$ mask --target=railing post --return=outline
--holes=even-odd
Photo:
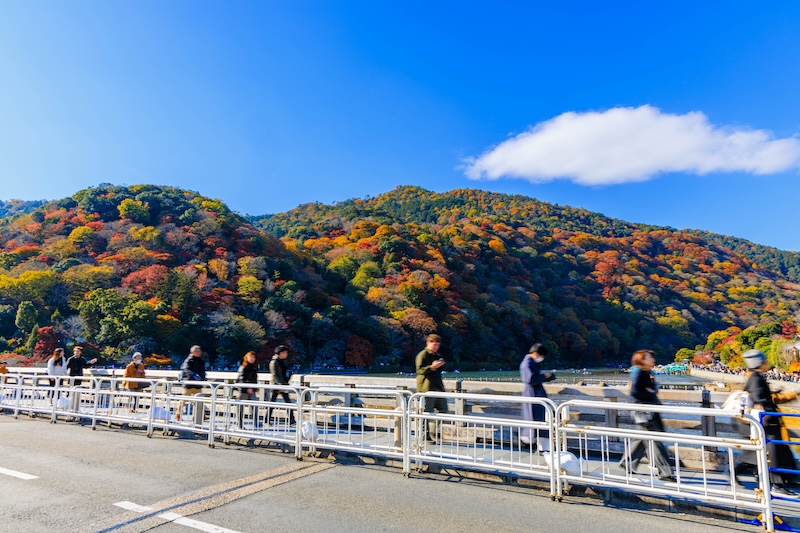
[[[353,394],[349,391],[344,393],[344,405],[347,407],[352,407],[353,405]],[[355,384],[351,383],[350,383],[345,387],[348,389],[353,389],[355,388]]]
[[[716,418],[712,416],[704,416],[702,419],[702,434],[705,436],[716,436]],[[710,391],[705,388],[702,392],[701,408],[712,408]]]
[[[462,398],[456,398],[454,403],[455,405],[455,414],[462,416],[465,414],[465,400]],[[462,391],[462,386],[463,380],[459,379],[456,382],[455,392],[460,394]]]
[[[605,423],[606,427],[615,428],[619,428],[618,419],[618,411],[615,409],[605,409]],[[610,396],[604,400],[616,403],[618,398],[614,396]],[[617,442],[620,440],[616,437],[609,437],[608,440],[610,442]]]

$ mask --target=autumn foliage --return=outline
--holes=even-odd
[[[455,367],[513,367],[534,340],[546,344],[554,364],[590,365],[628,358],[632,351],[646,345],[671,358],[679,348],[692,348],[735,361],[741,347],[763,338],[794,338],[800,288],[795,282],[799,263],[793,255],[714,235],[626,223],[580,209],[552,205],[529,198],[471,190],[437,193],[406,186],[370,199],[354,199],[332,205],[306,204],[286,213],[246,219],[220,201],[176,188],[139,185],[127,187],[105,186],[78,191],[72,197],[50,203],[10,206],[13,216],[0,220],[0,352],[18,353],[35,365],[57,344],[92,343],[105,363],[125,363],[133,350],[142,351],[154,365],[181,362],[191,345],[200,343],[216,365],[235,366],[250,349],[264,362],[276,344],[289,345],[295,363],[316,367],[393,365],[409,367],[428,332],[443,335],[443,354]],[[20,306],[27,312],[24,329],[15,323]]]

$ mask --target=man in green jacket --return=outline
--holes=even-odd
[[[417,392],[421,393],[433,391],[445,392],[441,374],[445,362],[438,352],[441,344],[441,336],[434,334],[426,336],[426,348],[417,355],[415,360],[417,377]],[[448,410],[446,398],[437,398],[429,397],[424,399],[424,411],[430,413],[446,413]],[[425,433],[425,439],[430,442],[436,442],[437,436],[436,420],[428,420]]]

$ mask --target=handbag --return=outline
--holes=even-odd
[[[643,425],[647,424],[653,420],[653,413],[644,411],[633,411],[632,416],[634,423],[638,425]]]

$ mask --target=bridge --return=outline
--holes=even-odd
[[[202,383],[206,395],[183,397],[179,383],[163,379],[142,380],[148,389],[135,393],[121,387],[120,378],[94,375],[79,386],[71,378],[61,378],[55,387],[34,375],[0,375],[0,405],[4,410],[2,451],[11,460],[0,467],[23,476],[9,478],[24,489],[49,474],[35,465],[54,464],[74,470],[67,478],[90,480],[77,486],[91,494],[104,476],[94,472],[105,456],[112,465],[113,508],[82,510],[70,530],[103,531],[142,531],[147,528],[206,527],[208,531],[251,531],[257,529],[242,516],[260,516],[269,522],[274,512],[247,512],[244,502],[266,497],[282,502],[276,513],[287,520],[285,509],[294,510],[295,525],[280,530],[331,530],[420,529],[449,531],[475,529],[486,520],[474,515],[480,508],[495,530],[559,530],[558,522],[575,531],[575,520],[585,516],[588,530],[624,529],[638,513],[622,513],[632,518],[608,518],[608,528],[596,529],[609,513],[601,504],[664,509],[665,527],[675,528],[674,519],[744,530],[758,530],[733,520],[760,516],[768,530],[773,514],[792,522],[800,509],[798,502],[770,497],[763,432],[755,422],[750,440],[733,434],[729,420],[737,414],[685,404],[696,391],[667,391],[682,396],[677,405],[656,406],[669,420],[671,430],[665,433],[640,432],[630,422],[628,412],[637,407],[624,403],[624,392],[602,387],[558,390],[558,403],[489,391],[463,391],[443,393],[452,409],[446,414],[428,414],[419,409],[425,397],[405,389],[405,384],[380,382],[334,383],[339,378],[306,376],[290,388],[295,403],[236,400],[235,386],[225,381]],[[663,482],[652,472],[628,472],[615,464],[637,436],[664,441],[672,450],[676,480]],[[760,473],[737,486],[730,472],[735,452],[752,448],[760,456]],[[543,422],[524,422],[515,416],[523,402],[543,404],[549,417]],[[319,484],[316,493],[283,500],[289,485]],[[520,524],[518,505],[548,509]],[[436,442],[424,442],[422,428],[428,421],[437,425]],[[138,477],[127,497],[116,486],[123,477]],[[539,440],[538,449],[522,438],[523,430],[532,430]],[[257,385],[263,399],[278,387],[266,383]],[[272,469],[240,463],[244,455],[247,462],[279,464]],[[50,479],[47,487],[65,483],[75,489],[76,483]],[[63,399],[81,396],[78,408]],[[359,488],[343,487],[341,479],[352,480]],[[370,526],[378,517],[386,517],[378,528]],[[548,446],[562,453],[541,453]],[[403,497],[407,485],[413,497]]]

